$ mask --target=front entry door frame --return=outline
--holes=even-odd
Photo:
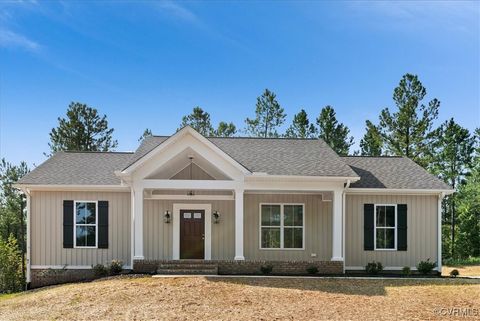
[[[180,210],[203,210],[205,213],[205,240],[204,238],[205,246],[204,245],[205,251],[204,256],[205,260],[211,260],[211,222],[212,208],[211,204],[173,203],[173,238],[172,259],[176,260],[180,260]]]

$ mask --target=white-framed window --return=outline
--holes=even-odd
[[[375,243],[375,250],[397,250],[397,204],[375,204],[375,212],[374,229],[375,233],[374,237]]]
[[[97,201],[75,201],[74,214],[74,248],[96,248],[98,243],[98,205]]]
[[[278,204],[274,203],[270,204],[266,204],[260,203],[260,249],[304,249],[304,225],[305,217],[304,204]]]

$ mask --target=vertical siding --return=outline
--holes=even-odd
[[[323,202],[320,195],[294,194],[246,194],[244,200],[244,253],[246,260],[330,260],[332,251],[332,202]],[[259,203],[305,203],[305,220],[304,224],[305,228],[305,250],[261,250],[259,243]],[[316,257],[311,256],[316,253]]]
[[[437,197],[428,195],[346,195],[346,251],[345,263],[346,267],[362,267],[373,260],[381,262],[384,266],[391,267],[400,267],[407,266],[414,267],[418,262],[429,258],[435,262],[437,259]],[[408,211],[407,218],[407,251],[364,251],[363,205],[367,203],[380,204],[407,204]]]
[[[130,238],[130,193],[120,192],[32,192],[31,199],[31,265],[84,265],[88,266],[100,263],[104,264],[114,259],[122,260],[125,264],[129,264],[131,247]],[[63,200],[90,200],[94,201],[105,200],[109,202],[109,249],[63,249]]]
[[[212,259],[217,260],[230,260],[234,258],[234,242],[235,238],[234,231],[234,201],[181,201],[159,200],[144,200],[144,253],[145,259],[153,260],[154,259],[172,259],[173,223],[164,223],[163,218],[164,212],[168,209],[172,214],[173,210],[173,204],[177,203],[206,204],[211,204],[213,211],[218,210],[221,216],[218,224],[212,224]]]

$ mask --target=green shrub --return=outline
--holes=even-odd
[[[368,274],[372,274],[375,275],[382,271],[383,269],[383,264],[382,266],[381,262],[377,262],[373,261],[373,262],[368,263],[365,268],[365,270]]]
[[[121,273],[123,269],[123,262],[119,260],[112,260],[110,264],[109,265],[109,271],[110,275],[117,275]]]
[[[317,266],[312,266],[314,265],[307,267],[307,269],[306,270],[308,274],[312,274],[313,275],[318,273],[319,271],[319,270]]]
[[[444,260],[444,265],[450,266],[454,266],[473,265],[479,265],[480,263],[480,257],[467,257],[469,258],[457,259],[453,259],[451,258]]]
[[[0,293],[11,293],[23,290],[25,282],[22,271],[22,255],[14,235],[10,235],[6,242],[0,239]]]
[[[456,269],[454,269],[450,272],[450,276],[454,278],[458,276],[460,274],[458,270]]]
[[[261,272],[266,275],[271,273],[273,269],[273,266],[269,264],[270,265],[262,265],[260,268]]]
[[[427,261],[420,261],[417,265],[417,269],[420,273],[425,274],[430,274],[436,266],[436,262],[431,262],[430,259],[425,260]]]
[[[407,266],[404,266],[402,269],[402,274],[406,276],[412,275],[411,274],[411,268]]]
[[[92,266],[93,274],[94,272],[95,277],[103,277],[108,276],[109,272],[107,268],[102,264],[98,264],[94,266]]]

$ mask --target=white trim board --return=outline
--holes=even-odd
[[[174,260],[180,260],[180,210],[186,209],[189,210],[193,209],[198,210],[205,210],[205,247],[204,260],[211,260],[211,243],[212,237],[211,233],[212,217],[212,205],[208,204],[174,203],[173,206],[173,216],[172,220],[173,226],[172,258]]]

